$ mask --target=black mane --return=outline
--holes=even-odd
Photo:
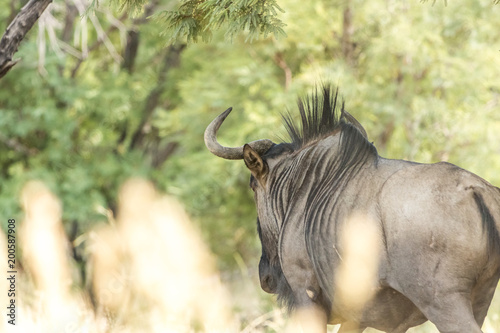
[[[341,121],[341,116],[344,110],[344,102],[340,108],[337,103],[338,97],[338,88],[334,90],[330,85],[322,85],[318,90],[318,86],[314,92],[304,98],[300,98],[297,102],[301,118],[300,125],[294,123],[293,118],[290,112],[283,116],[284,123],[288,134],[291,140],[291,144],[295,150],[332,133],[339,128]]]
[[[298,104],[301,119],[299,124],[294,124],[290,113],[284,116],[285,126],[292,142],[284,144],[295,151],[307,146],[312,145],[321,139],[338,132],[339,136],[339,146],[334,155],[331,151],[325,150],[315,157],[314,164],[310,164],[311,160],[305,159],[300,164],[294,165],[294,173],[290,173],[288,191],[295,191],[299,185],[295,186],[295,179],[305,180],[298,176],[306,172],[311,174],[311,179],[316,185],[309,195],[308,204],[304,207],[306,247],[322,292],[320,301],[329,314],[333,303],[331,298],[333,294],[330,272],[334,272],[333,262],[326,262],[321,258],[332,258],[338,255],[333,251],[336,241],[328,231],[330,218],[317,219],[317,197],[326,197],[320,193],[329,193],[330,211],[335,211],[335,207],[341,202],[341,194],[346,186],[360,171],[366,163],[378,163],[378,154],[376,148],[366,137],[366,133],[358,121],[344,110],[344,102],[339,108],[338,97],[338,90],[326,84],[304,99],[299,99]],[[285,279],[280,282],[278,293],[280,302],[292,310],[295,305],[295,300]],[[318,172],[314,172],[314,168],[321,168],[322,163],[324,172],[317,179]],[[276,187],[270,197],[279,197],[278,191],[282,188]],[[275,147],[274,152],[278,153]]]

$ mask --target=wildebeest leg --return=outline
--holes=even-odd
[[[344,322],[346,323],[342,323],[338,333],[361,333],[367,328],[365,327],[360,327],[359,324],[351,322]]]
[[[413,311],[410,315],[405,318],[407,319],[402,322],[396,327],[391,330],[388,330],[387,333],[404,333],[409,329],[428,320],[423,315],[420,311]]]
[[[470,300],[470,295],[461,293],[452,293],[450,294],[441,294],[436,296],[431,302],[423,301],[424,304],[418,304],[421,302],[415,301],[415,303],[429,320],[435,324],[438,330],[442,333],[460,333],[464,332],[477,333],[482,333],[481,329],[474,317]]]
[[[472,306],[474,315],[477,322],[479,326],[482,326],[486,316],[493,297],[495,292],[496,287],[498,283],[498,279],[500,275],[500,270],[494,274],[485,277],[479,280],[473,290],[472,295]]]

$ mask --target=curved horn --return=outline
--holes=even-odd
[[[243,146],[239,147],[225,147],[219,144],[216,137],[218,130],[223,122],[232,110],[232,107],[231,107],[215,118],[207,127],[204,134],[204,138],[206,146],[211,153],[219,157],[226,159],[243,159]],[[274,143],[270,140],[266,139],[250,142],[248,145],[253,149],[260,155],[264,154]]]

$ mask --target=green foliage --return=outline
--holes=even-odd
[[[165,35],[169,37],[169,41],[173,42],[186,39],[189,42],[195,42],[200,39],[205,42],[210,41],[214,32],[224,27],[226,39],[232,40],[238,35],[243,32],[247,33],[246,40],[251,41],[256,39],[260,36],[266,37],[270,34],[274,34],[275,38],[286,36],[283,23],[278,18],[278,13],[283,11],[279,6],[275,0],[241,0],[237,1],[229,0],[206,0],[202,1],[196,0],[187,0],[182,2],[178,9],[173,11],[164,11],[157,14],[157,18],[164,22],[166,26]]]
[[[138,14],[142,12],[144,7],[149,1],[147,0],[89,0],[90,2],[87,7],[86,14],[93,13],[98,9],[102,7],[107,5],[115,8],[119,11],[126,11],[134,14]]]
[[[148,1],[149,0],[112,0],[112,3],[119,3],[120,7],[120,11],[124,9],[130,11],[137,11],[143,7]]]
[[[130,17],[120,23],[128,30],[137,30],[140,36],[138,54],[133,71],[129,72],[113,59],[104,45],[95,48],[72,78],[72,72],[78,60],[69,55],[58,56],[46,45],[45,74],[38,72],[38,48],[35,31],[24,41],[18,56],[23,59],[0,83],[0,209],[3,223],[10,217],[21,217],[17,195],[27,179],[43,179],[63,201],[65,223],[77,222],[83,230],[106,219],[102,210],[115,207],[118,187],[129,176],[143,176],[154,181],[158,188],[177,197],[184,203],[226,271],[247,265],[251,276],[255,277],[259,248],[255,227],[256,214],[248,181],[249,174],[242,162],[222,160],[211,155],[203,145],[203,130],[214,117],[232,105],[235,109],[220,130],[219,139],[223,144],[236,146],[256,139],[267,138],[279,143],[284,132],[279,112],[295,108],[295,100],[321,81],[338,83],[348,109],[364,126],[382,156],[428,163],[445,160],[472,171],[496,185],[500,185],[500,73],[498,9],[490,1],[428,5],[415,1],[308,1],[293,0],[272,1],[184,1],[176,11],[157,13],[158,20],[145,20],[140,25]],[[210,44],[191,44],[181,52],[180,64],[169,69],[158,100],[143,128],[146,134],[143,144],[131,147],[134,132],[141,126],[150,94],[159,86],[159,75],[166,62],[166,39],[211,40]],[[347,56],[342,48],[344,10],[347,2],[352,5],[352,54]],[[113,30],[104,13],[95,11],[112,44],[123,55],[122,37],[127,31]],[[155,167],[152,162],[158,154],[154,147],[176,142],[177,148],[164,164]],[[87,30],[90,46],[99,38],[89,22],[84,29],[77,21],[74,31]],[[264,37],[257,40],[257,34],[271,33],[282,37],[286,25],[287,38]],[[166,38],[160,35],[169,26]],[[8,6],[8,1],[0,0],[0,5]]]

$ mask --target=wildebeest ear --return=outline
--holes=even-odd
[[[256,179],[262,182],[267,174],[268,170],[268,167],[266,163],[257,152],[253,149],[246,143],[243,148],[243,158],[246,165]]]
[[[343,109],[342,108],[341,118],[350,123],[356,128],[357,128],[360,133],[367,139],[368,139],[367,134],[364,128],[363,127],[353,116]]]

